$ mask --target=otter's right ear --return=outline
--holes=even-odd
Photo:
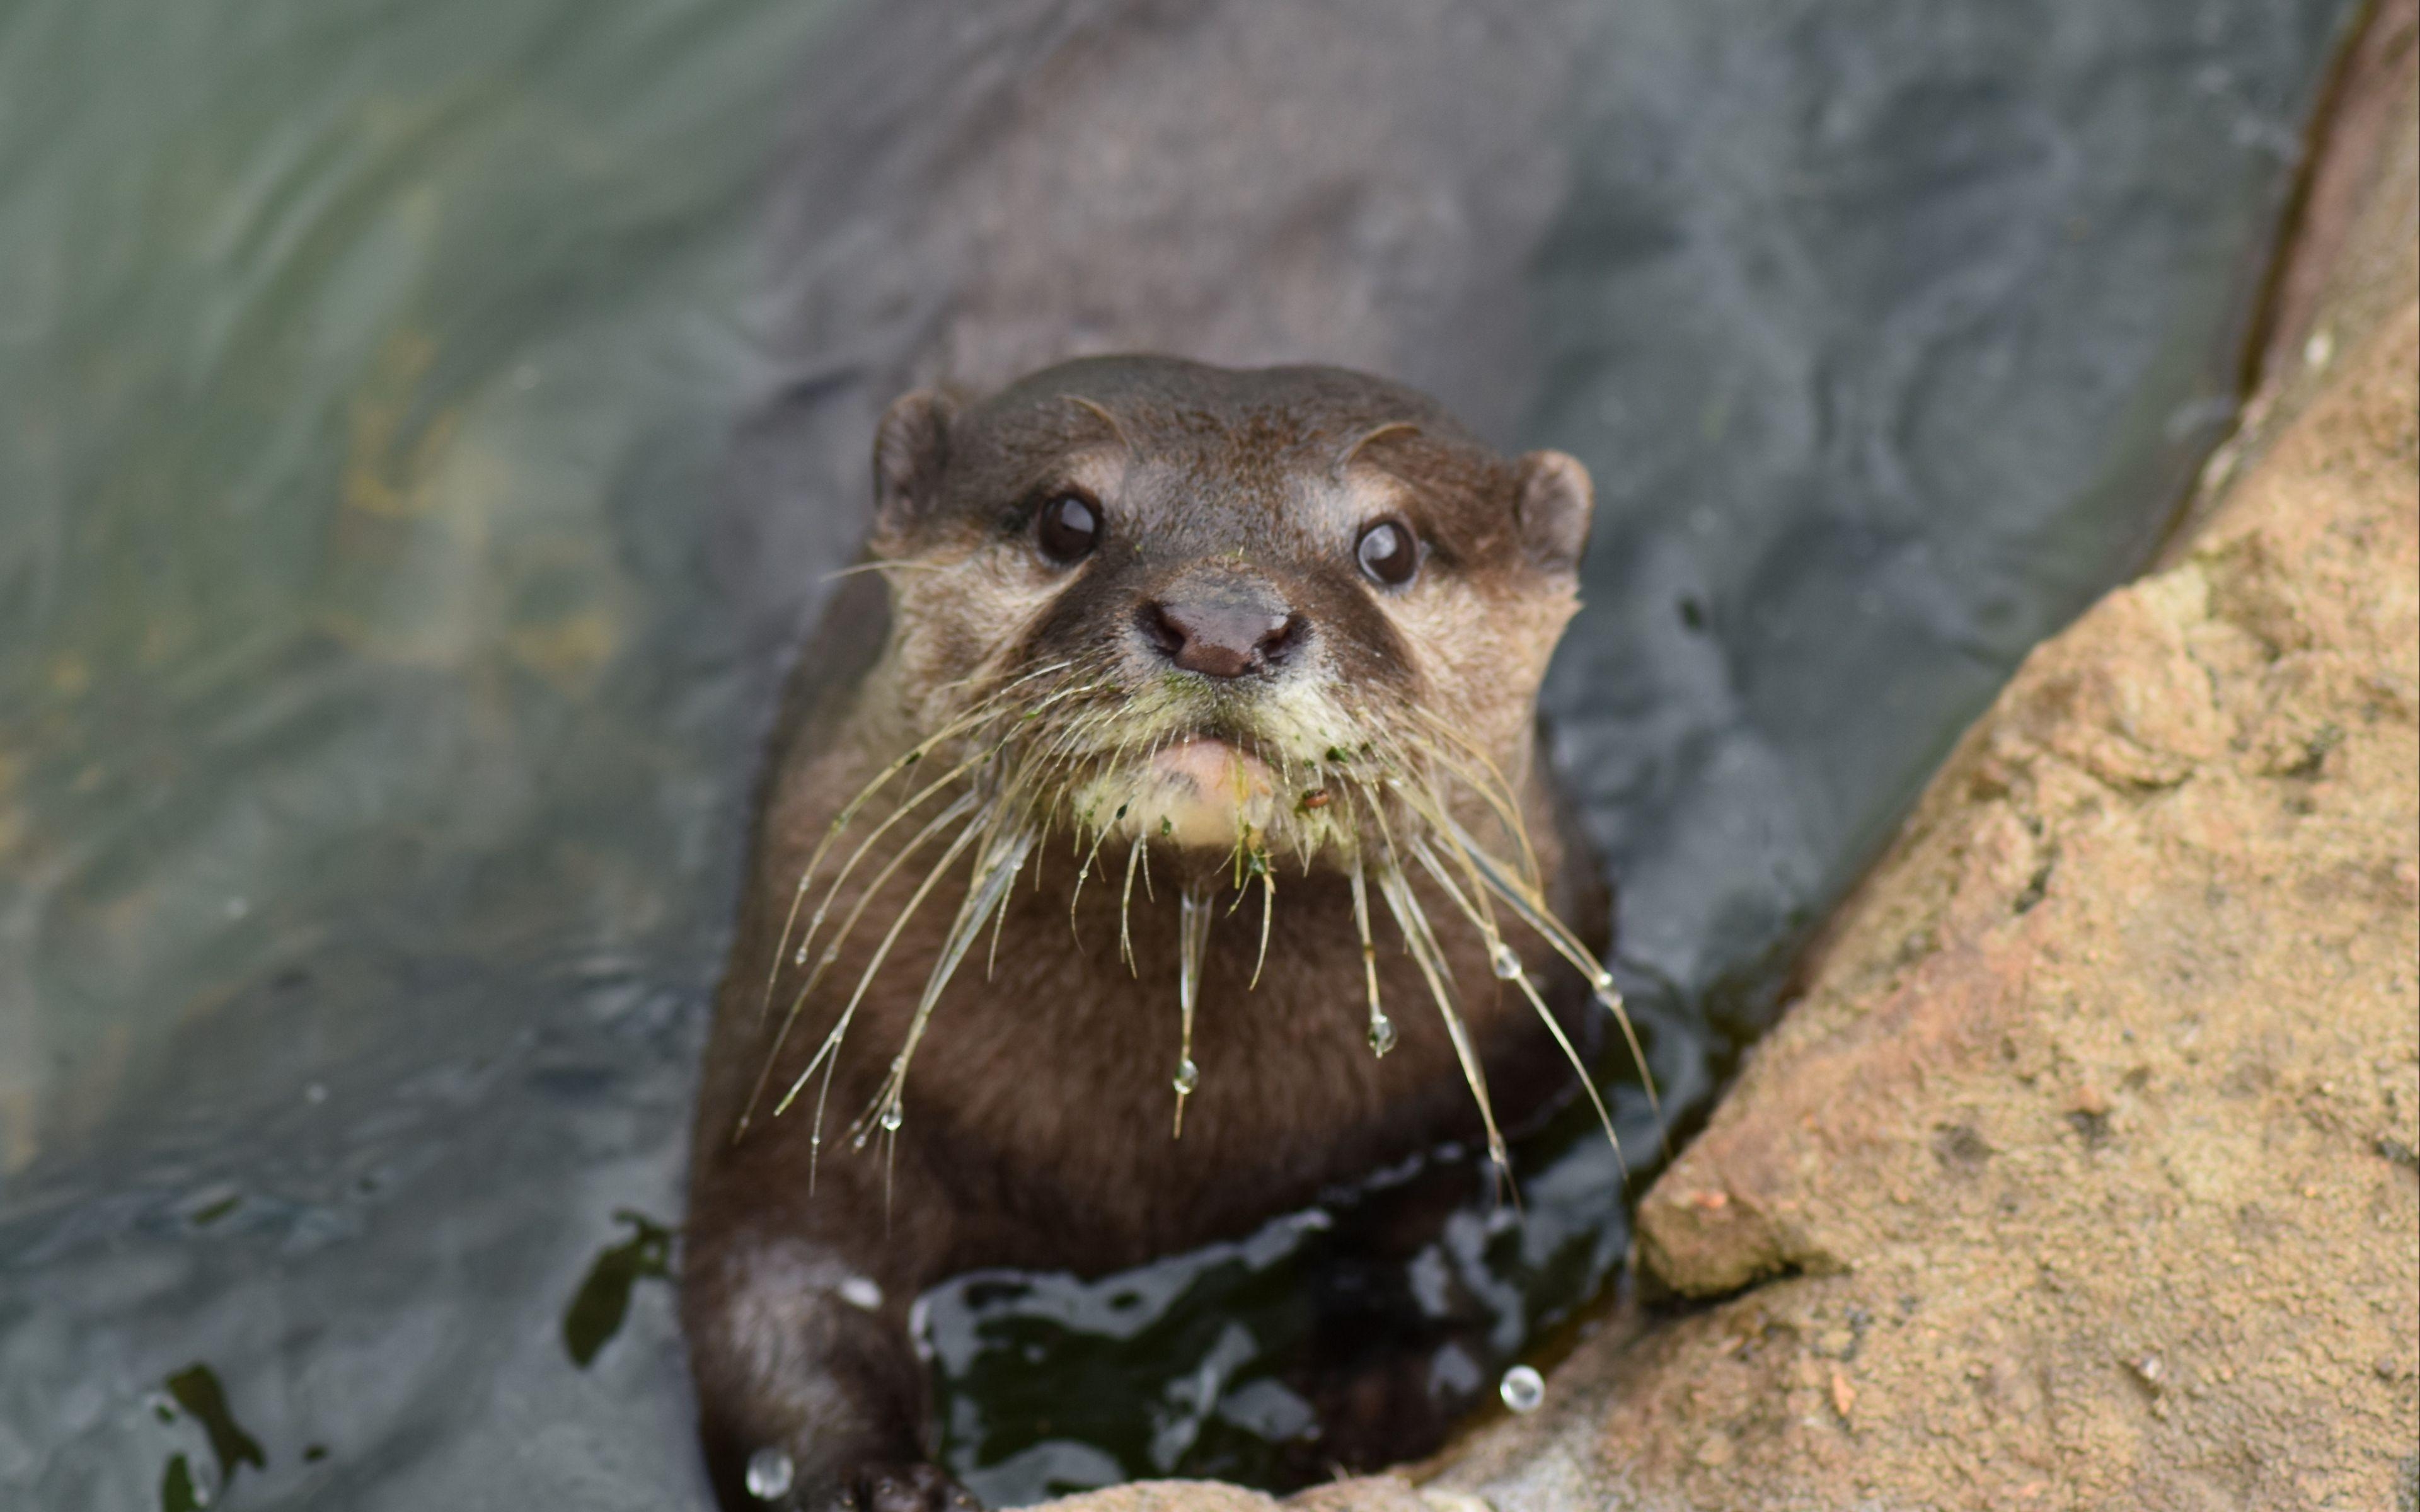
[[[1551,572],[1575,572],[1588,542],[1593,508],[1593,485],[1583,464],[1561,451],[1543,450],[1528,453],[1517,460],[1515,513],[1524,544],[1532,559]]]
[[[935,390],[917,390],[901,396],[891,405],[878,424],[874,450],[876,505],[875,528],[877,535],[898,538],[928,517],[937,499],[941,476],[948,458],[950,427],[958,408],[947,394]]]

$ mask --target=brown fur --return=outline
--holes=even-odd
[[[1507,462],[1412,392],[1333,369],[1230,371],[1157,359],[1103,359],[1050,369],[980,405],[914,394],[892,409],[877,444],[874,558],[894,569],[851,579],[803,661],[770,772],[737,933],[706,1063],[692,1171],[683,1302],[709,1454],[728,1502],[752,1450],[780,1447],[799,1468],[796,1505],[945,1505],[939,1481],[901,1478],[928,1454],[907,1312],[918,1292],[959,1270],[1000,1265],[1102,1273],[1245,1230],[1347,1180],[1448,1138],[1472,1138],[1480,1123],[1436,1011],[1389,923],[1376,923],[1383,997],[1401,1040],[1382,1060],[1365,1043],[1361,961],[1345,879],[1329,857],[1280,862],[1265,964],[1253,989],[1261,898],[1212,925],[1193,1049],[1202,1080],[1172,1139],[1178,872],[1227,865],[1227,856],[1152,854],[1153,902],[1136,891],[1130,919],[1136,971],[1119,959],[1122,841],[1108,844],[1069,917],[1080,857],[1062,826],[1016,883],[988,974],[989,930],[945,992],[906,1084],[903,1127],[853,1149],[845,1130],[876,1096],[965,883],[946,882],[907,926],[840,1054],[819,1158],[809,1148],[815,1088],[777,1118],[772,1102],[803,1067],[925,866],[902,867],[785,1039],[780,1026],[803,973],[784,963],[768,1010],[767,988],[803,868],[837,812],[878,770],[985,687],[1055,655],[1096,651],[1138,688],[1171,675],[1126,634],[1133,600],[1206,574],[1238,575],[1281,594],[1314,628],[1303,664],[1250,685],[1175,687],[1187,705],[1249,724],[1280,699],[1349,694],[1377,709],[1426,708],[1490,754],[1518,793],[1557,910],[1577,923],[1605,917],[1590,867],[1568,867],[1531,750],[1534,691],[1573,601],[1588,512],[1586,474],[1553,453]],[[1536,1106],[1572,1075],[1523,998],[1495,979],[1479,938],[1430,887],[1423,890],[1502,1117]],[[1069,484],[1086,487],[1109,517],[1104,547],[1071,569],[1035,550],[1020,505]],[[1413,524],[1431,557],[1404,590],[1376,589],[1354,565],[1359,523],[1390,512]],[[1506,933],[1564,1009],[1585,997],[1577,977],[1509,921]],[[859,833],[891,810],[888,797],[867,807]]]

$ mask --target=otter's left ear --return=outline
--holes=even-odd
[[[1515,517],[1525,548],[1535,562],[1552,572],[1575,572],[1588,542],[1593,505],[1592,484],[1583,464],[1561,451],[1542,450],[1528,453],[1517,461]]]

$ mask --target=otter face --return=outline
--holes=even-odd
[[[1021,764],[1081,830],[1167,841],[1184,850],[1314,856],[1353,838],[1396,777],[1424,763],[1493,771],[1513,785],[1528,762],[1533,698],[1555,643],[1573,610],[1591,502],[1585,470],[1559,452],[1505,459],[1470,437],[1429,399],[1389,383],[1330,368],[1231,371],[1162,358],[1080,361],[1047,370],[971,407],[935,393],[910,393],[892,407],[877,435],[875,553],[901,603],[893,649],[903,687],[928,690],[908,717],[926,737],[989,703],[1016,713],[999,756],[1008,783]]]

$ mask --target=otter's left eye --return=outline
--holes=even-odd
[[[1408,527],[1397,520],[1380,520],[1368,527],[1362,533],[1357,548],[1357,558],[1362,569],[1373,580],[1387,586],[1399,586],[1411,579],[1418,566],[1418,546]]]
[[[1042,506],[1035,522],[1036,539],[1044,554],[1058,564],[1070,564],[1091,553],[1098,545],[1101,532],[1100,514],[1089,501],[1072,493],[1051,499]]]

